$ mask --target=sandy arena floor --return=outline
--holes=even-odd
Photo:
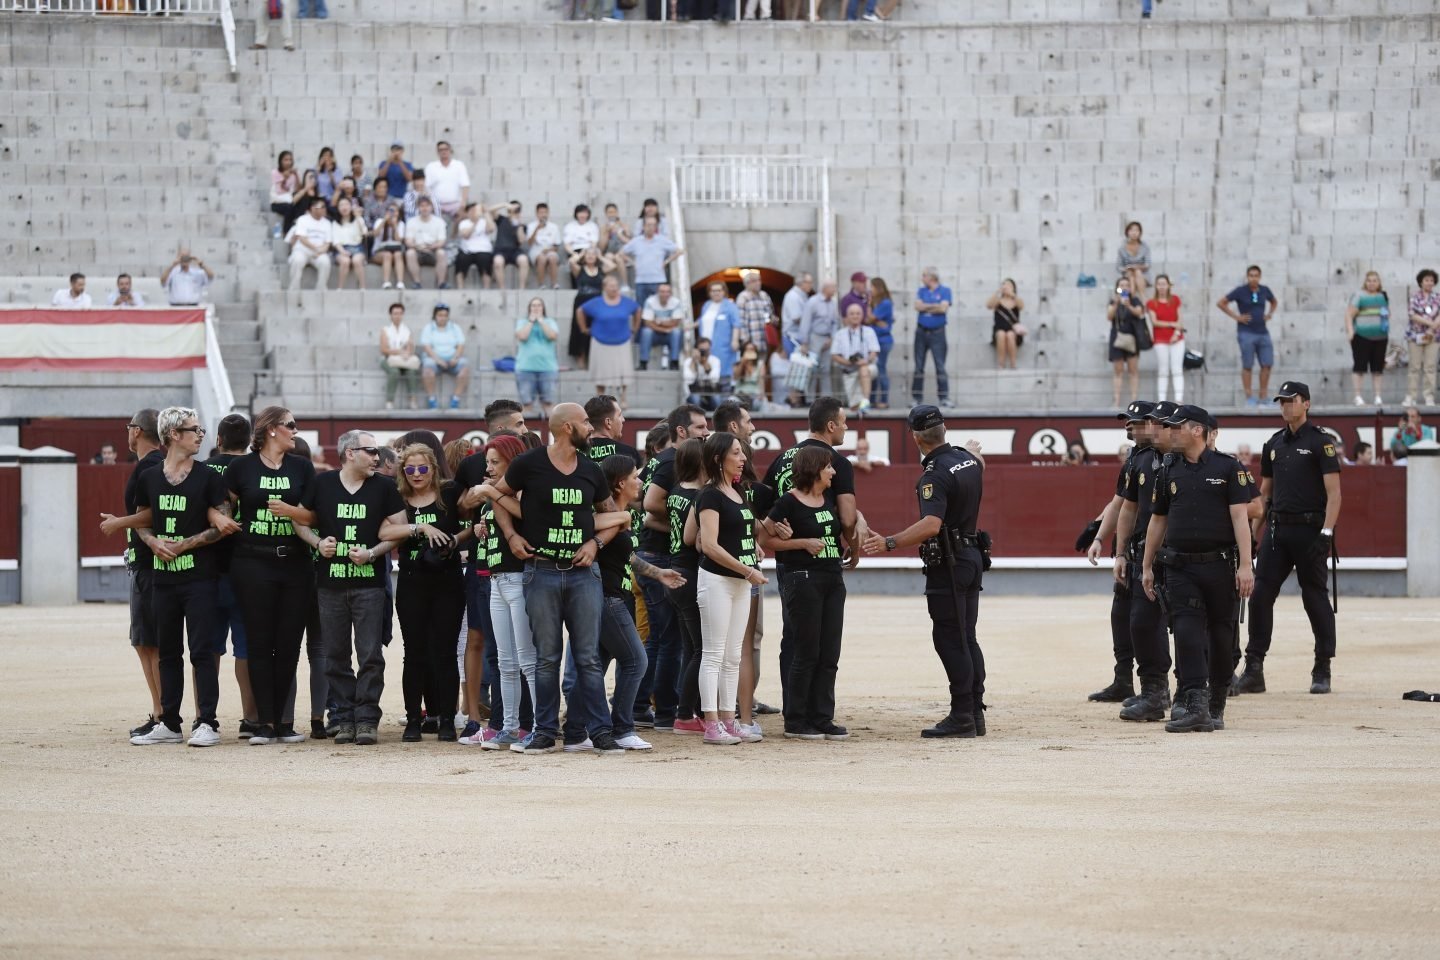
[[[922,742],[917,730],[942,714],[943,679],[919,600],[853,599],[838,697],[851,742],[807,744],[774,737],[759,745],[723,748],[661,734],[651,755],[534,757],[399,740],[399,649],[392,656],[381,745],[369,749],[318,743],[256,749],[234,741],[237,698],[227,658],[220,711],[227,742],[212,750],[130,747],[121,733],[144,715],[145,697],[120,606],[0,611],[5,680],[0,725],[0,955],[21,957],[522,956],[615,957],[1123,957],[1435,957],[1440,936],[1440,704],[1401,702],[1404,689],[1440,689],[1435,602],[1343,599],[1334,696],[1307,695],[1310,641],[1297,598],[1281,600],[1268,694],[1232,700],[1224,733],[1182,736],[1118,721],[1114,707],[1084,701],[1108,676],[1107,598],[985,598],[980,623],[991,675],[987,740]],[[762,699],[779,702],[773,654],[780,609],[772,603]]]

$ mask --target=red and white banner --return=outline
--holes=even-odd
[[[199,308],[66,310],[26,308],[0,311],[0,371],[51,371],[55,370],[117,372],[172,371],[206,366],[205,309]]]

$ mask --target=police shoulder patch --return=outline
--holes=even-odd
[[[1178,492],[1177,484],[1173,481],[1170,484],[1170,492],[1172,496],[1176,495]]]
[[[1249,482],[1247,478],[1248,475],[1246,471],[1240,470],[1238,473],[1238,484],[1243,487]]]
[[[920,490],[922,498],[928,500],[933,498],[934,490],[934,483],[923,483]]]
[[[1138,482],[1140,486],[1144,486],[1146,482],[1146,476],[1144,472],[1140,472],[1138,476]]]
[[[1270,460],[1273,461],[1276,459],[1276,449],[1271,449],[1269,457]]]
[[[1326,443],[1323,448],[1324,455],[1328,457],[1334,457],[1336,453],[1334,445],[1330,443]]]

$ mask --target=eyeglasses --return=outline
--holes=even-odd
[[[279,425],[291,431],[297,430],[297,423],[293,420],[288,421]]]
[[[429,473],[430,469],[429,465],[420,465],[418,466],[408,466],[404,467],[404,473],[408,476],[412,476],[419,475],[423,476]]]
[[[197,438],[203,438],[206,434],[206,430],[198,426],[184,426],[175,428],[176,433],[188,433],[192,432],[196,434]]]
[[[364,452],[373,457],[378,456],[379,448],[375,446],[369,446],[365,447],[358,447],[354,449]]]

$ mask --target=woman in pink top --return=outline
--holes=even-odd
[[[1173,381],[1174,401],[1182,404],[1184,399],[1183,363],[1186,350],[1183,325],[1180,318],[1181,299],[1173,294],[1169,275],[1161,274],[1155,278],[1155,295],[1145,303],[1153,333],[1154,351],[1158,364],[1158,382],[1156,400],[1167,400],[1167,384]]]

